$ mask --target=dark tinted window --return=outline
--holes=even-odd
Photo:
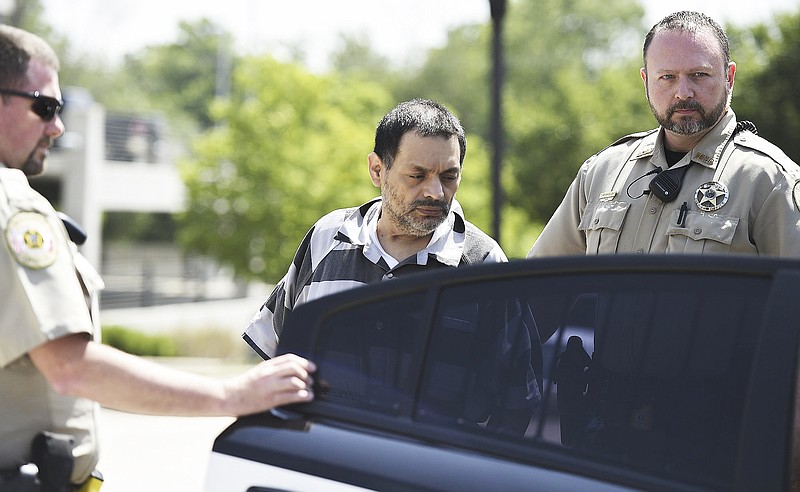
[[[323,391],[318,397],[325,400],[388,414],[398,414],[409,411],[420,364],[420,353],[427,330],[422,329],[421,321],[425,302],[424,293],[389,299],[350,310],[341,311],[324,320],[319,332],[314,358],[321,369],[320,376],[323,382]]]
[[[519,435],[524,434],[533,411],[541,403],[541,389],[536,375],[541,373],[540,364],[530,348],[536,346],[535,355],[540,353],[534,320],[528,306],[505,290],[506,295],[486,294],[482,285],[445,290],[438,303],[426,361],[422,374],[422,382],[417,413],[421,421],[464,425],[471,428],[486,428]]]
[[[540,276],[475,282],[443,288],[435,298],[428,292],[394,297],[340,311],[322,321],[312,357],[318,363],[324,387],[318,399],[370,412],[412,418],[421,423],[419,434],[430,438],[430,423],[460,432],[490,436],[509,443],[524,443],[534,449],[541,447],[718,488],[733,486],[735,452],[752,363],[769,288],[769,278],[702,274],[687,281],[687,274],[634,273]],[[519,415],[528,416],[520,429]]]
[[[473,417],[479,422],[488,414],[487,408],[513,405],[513,398],[521,398],[518,371],[502,369],[519,363],[526,350],[517,316],[528,308],[536,321],[537,330],[531,330],[534,351],[530,360],[543,387],[543,398],[526,433],[526,439],[631,467],[712,484],[731,485],[732,469],[748,379],[768,288],[766,279],[736,279],[723,275],[702,275],[687,283],[686,276],[662,275],[565,276],[496,281],[448,288],[443,291],[420,394],[421,418],[425,419],[427,407],[444,408],[439,400],[450,398],[449,409],[459,413],[458,422],[470,424]],[[545,341],[542,351],[543,362],[537,358],[537,331]],[[453,313],[472,313],[453,324]],[[517,376],[516,382],[498,377],[497,373]],[[470,426],[471,429],[493,428],[489,425]],[[565,349],[571,336],[573,340],[569,352]],[[471,414],[464,409],[481,410]]]

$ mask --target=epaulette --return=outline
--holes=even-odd
[[[659,131],[659,128],[655,128],[650,130],[638,132],[626,135],[613,142],[606,147],[595,153],[592,157],[594,157],[602,153],[608,149],[615,146],[623,144],[629,142],[633,140],[640,140],[654,133],[655,132]]]
[[[784,171],[793,175],[797,175],[800,170],[797,164],[790,158],[777,146],[765,139],[749,131],[740,131],[735,134],[733,140],[735,144],[744,147],[754,150],[770,158],[783,168]]]
[[[660,130],[657,128],[649,130],[630,134],[620,138],[609,145],[609,147],[615,146],[627,142],[631,140],[640,139]]]

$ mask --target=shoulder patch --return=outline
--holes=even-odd
[[[32,269],[42,269],[54,264],[58,251],[55,232],[45,216],[41,214],[32,212],[20,212],[11,217],[6,228],[5,235],[11,254],[19,264]]]

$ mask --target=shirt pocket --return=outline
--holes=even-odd
[[[629,203],[613,201],[589,203],[578,228],[585,234],[587,246],[586,254],[612,253],[616,252],[623,223],[629,207]]]
[[[677,225],[679,210],[675,210],[670,221],[670,225],[666,233],[668,237],[667,253],[703,254],[726,253],[730,251],[736,229],[740,218],[699,212],[688,212],[685,218],[685,223],[683,227]]]

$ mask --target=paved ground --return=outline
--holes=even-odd
[[[201,492],[208,459],[215,437],[235,419],[227,417],[168,417],[138,415],[102,408],[100,430],[101,458],[97,468],[104,474],[103,492]],[[156,362],[173,367],[203,374],[222,377],[245,370],[249,366],[237,364],[229,364],[213,359],[165,359],[153,358]]]
[[[144,416],[104,409],[101,414],[100,431],[101,458],[98,468],[106,477],[102,492],[201,492],[209,453],[216,435],[235,419],[226,417],[212,418],[195,418]],[[174,329],[204,328],[209,326],[230,328],[232,337],[238,338],[247,322],[264,298],[260,296],[245,299],[169,306],[103,311],[101,317],[105,325],[118,324],[152,333]],[[156,362],[191,371],[221,377],[244,370],[247,366],[230,364],[214,359],[163,359],[155,358]]]
[[[103,409],[101,424],[101,458],[98,468],[106,477],[102,492],[202,492],[207,462],[215,436],[232,422],[233,418],[189,418],[141,416]]]

